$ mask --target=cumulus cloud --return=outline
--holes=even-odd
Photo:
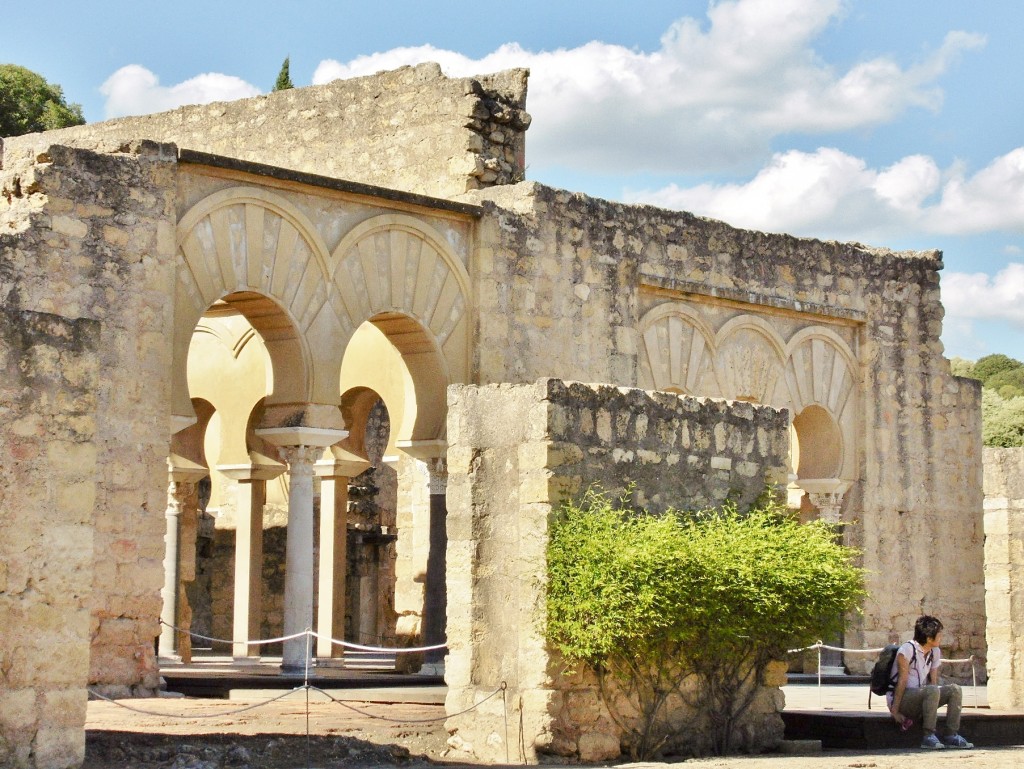
[[[161,86],[157,75],[140,65],[132,64],[118,69],[101,86],[100,91],[106,97],[105,112],[107,118],[145,114],[163,111],[190,104],[204,104],[216,101],[225,101],[259,95],[262,91],[238,77],[216,73],[202,74],[173,86]]]
[[[812,42],[841,13],[842,0],[722,0],[709,4],[706,20],[684,17],[670,26],[656,50],[649,53],[595,41],[572,49],[532,52],[510,43],[479,59],[429,46],[399,48],[343,62],[324,60],[317,68],[313,83],[362,75],[409,64],[436,60],[449,75],[462,76],[527,65],[531,70],[529,109],[536,118],[530,132],[530,159],[536,166],[557,165],[609,172],[624,171],[697,172],[744,167],[766,155],[772,138],[789,133],[813,134],[869,127],[888,122],[909,108],[938,109],[943,96],[936,82],[960,53],[983,44],[982,36],[951,32],[936,51],[906,68],[885,55],[858,62],[845,71],[837,71],[818,56]]]
[[[1024,263],[1011,262],[993,277],[983,273],[972,273],[952,272],[943,275],[941,285],[943,302],[948,314],[958,319],[1006,320],[1024,329]]]
[[[674,184],[655,190],[625,192],[627,201],[648,203],[667,208],[687,210],[749,228],[839,239],[872,240],[914,232],[939,235],[968,235],[991,231],[1024,232],[1024,148],[1017,148],[970,176],[960,163],[942,171],[931,157],[913,154],[883,169],[869,168],[865,161],[834,148],[822,148],[810,153],[795,150],[776,154],[751,180],[741,183],[707,183],[685,188]]]

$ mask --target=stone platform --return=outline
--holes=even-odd
[[[872,696],[870,710],[868,706],[868,688],[866,684],[817,686],[809,684],[791,684],[783,688],[786,698],[786,706],[783,713],[786,740],[821,740],[823,747],[862,750],[918,747],[923,732],[919,724],[904,734],[896,727],[881,697]],[[986,686],[963,687],[963,707],[960,732],[979,747],[1024,745],[1024,712],[990,710],[988,706]],[[943,727],[944,709],[940,709],[939,728]]]
[[[298,686],[307,680],[310,685],[336,693],[345,690],[359,690],[362,701],[394,702],[424,702],[423,695],[412,693],[413,689],[442,689],[439,701],[443,703],[444,676],[433,674],[403,674],[392,671],[352,669],[333,664],[314,666],[307,676],[281,673],[281,657],[262,657],[258,661],[239,663],[230,657],[204,656],[186,664],[164,658],[160,658],[160,673],[168,691],[192,697],[232,699],[235,692],[244,692],[250,696],[257,696],[259,690],[272,690],[276,692]],[[437,700],[437,696],[430,696],[430,701]]]

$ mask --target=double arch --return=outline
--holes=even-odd
[[[349,230],[332,252],[312,221],[283,195],[260,187],[238,186],[212,193],[192,207],[178,222],[172,385],[172,412],[183,420],[193,417],[186,376],[187,349],[197,325],[208,309],[222,302],[245,315],[266,344],[273,366],[268,404],[315,403],[338,404],[342,357],[354,332],[368,320],[379,327],[407,327],[386,335],[410,358],[411,367],[431,358],[430,376],[412,376],[420,388],[442,389],[451,382],[469,379],[469,274],[445,237],[417,217],[392,212],[371,217]],[[427,430],[420,418],[409,427],[410,435]]]

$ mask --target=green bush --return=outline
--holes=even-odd
[[[986,388],[982,392],[982,407],[983,439],[984,445],[998,447],[1024,447],[1024,397],[1003,398],[997,391]]]
[[[772,501],[744,515],[731,507],[691,514],[673,511],[660,516],[621,509],[599,491],[590,490],[580,502],[565,505],[553,523],[548,550],[547,639],[571,665],[586,665],[596,673],[604,702],[624,734],[634,759],[649,759],[694,724],[670,724],[665,710],[670,697],[679,697],[692,708],[696,718],[711,735],[710,751],[719,755],[731,751],[735,730],[754,701],[769,663],[786,658],[787,651],[842,629],[844,615],[856,608],[863,593],[863,574],[853,563],[855,552],[836,543],[835,529],[823,523],[800,524],[783,508]],[[641,717],[634,721],[618,711],[616,689],[634,700]],[[703,752],[703,745],[690,745],[691,752]]]

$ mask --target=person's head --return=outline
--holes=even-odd
[[[941,621],[935,617],[928,615],[923,615],[916,620],[914,631],[914,640],[919,644],[923,645],[936,638],[943,629],[943,625]]]

